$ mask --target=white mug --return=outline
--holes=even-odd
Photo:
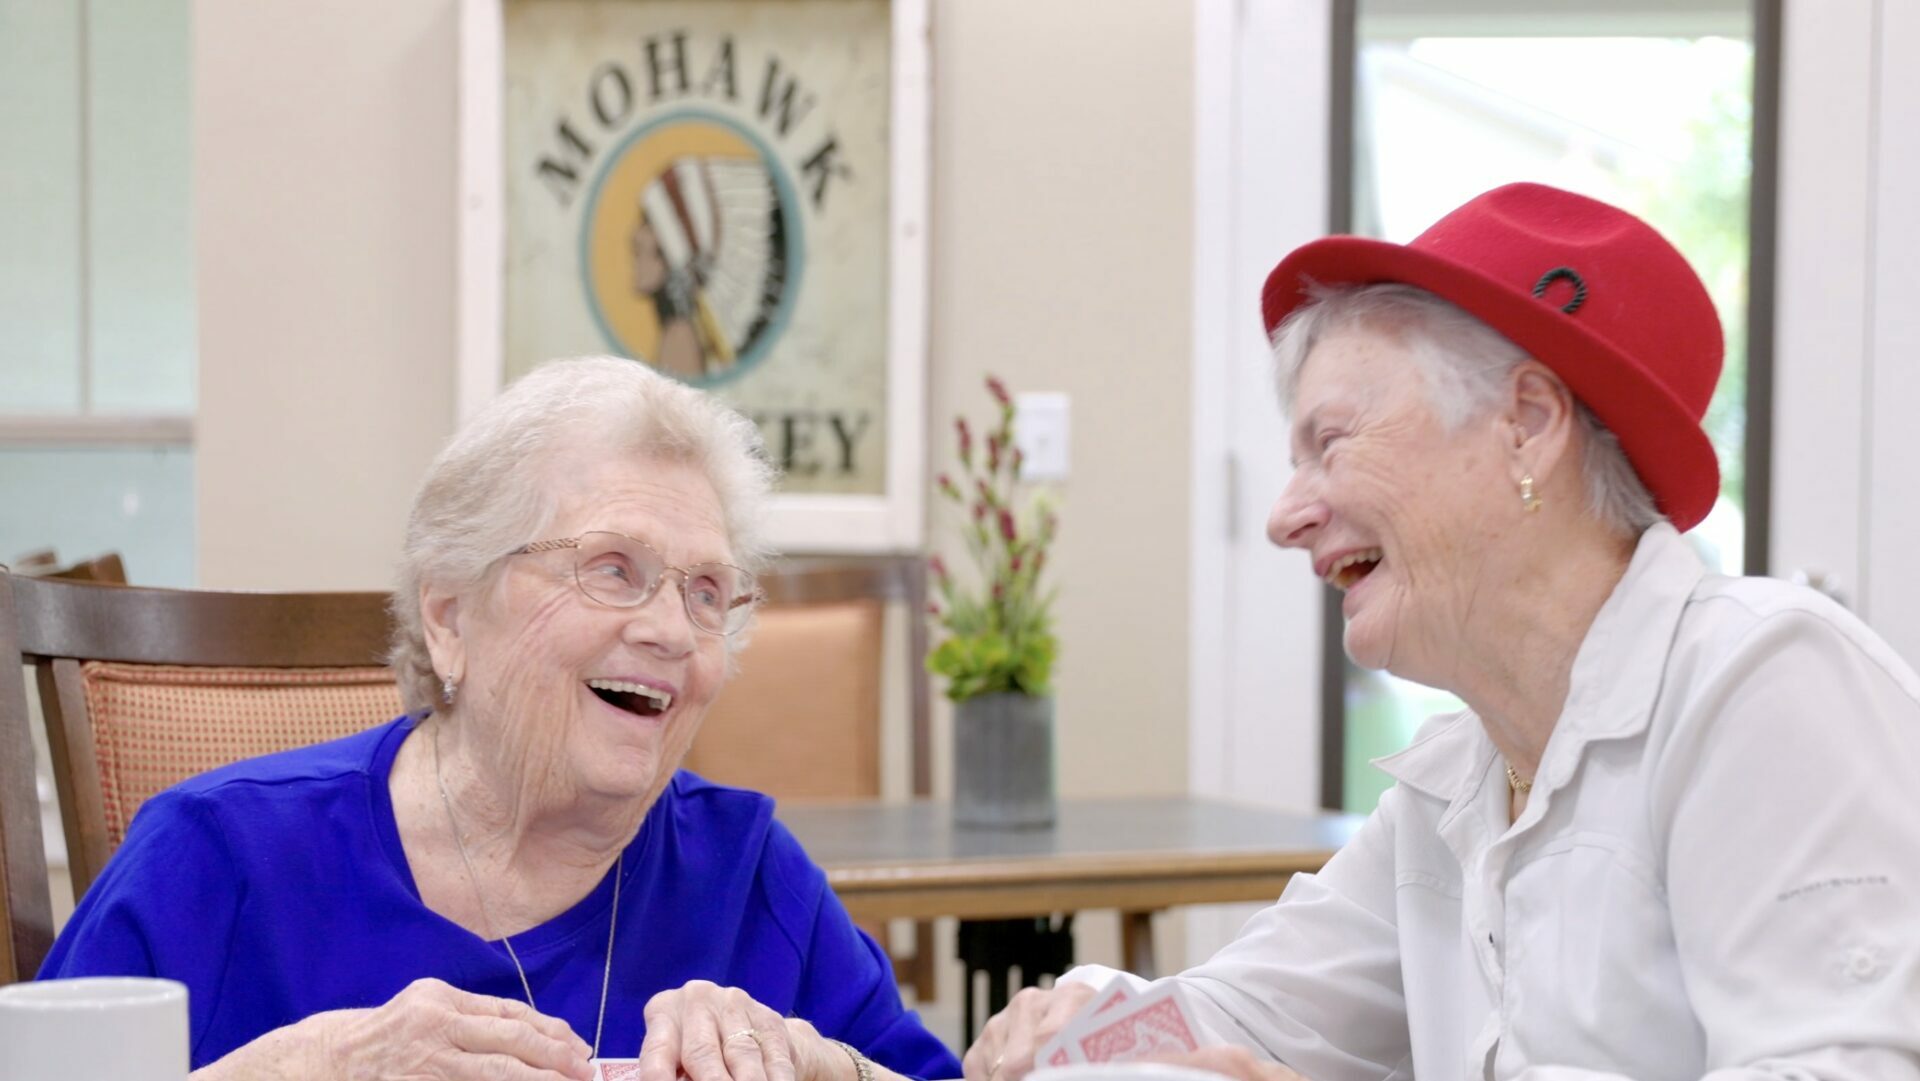
[[[0,987],[0,1081],[185,1081],[190,1063],[187,988],[175,980],[131,977],[94,977],[24,983]]]

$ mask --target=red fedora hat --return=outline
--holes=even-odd
[[[1664,514],[1683,532],[1699,523],[1713,506],[1719,486],[1718,460],[1701,424],[1722,367],[1722,328],[1706,288],[1679,253],[1647,223],[1611,205],[1544,185],[1517,182],[1486,192],[1453,211],[1405,246],[1351,235],[1313,240],[1290,254],[1270,273],[1262,294],[1263,317],[1269,334],[1293,311],[1309,301],[1308,286],[1402,282],[1430,291],[1476,316],[1555,371],[1615,435]]]

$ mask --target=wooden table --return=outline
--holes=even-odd
[[[1129,969],[1146,974],[1153,970],[1150,913],[1176,905],[1273,900],[1294,873],[1317,871],[1362,821],[1358,816],[1289,814],[1207,799],[1168,797],[1063,801],[1054,827],[1028,830],[980,829],[955,825],[949,805],[933,802],[781,805],[777,816],[797,835],[855,919],[928,918],[996,919],[1111,907],[1122,912],[1123,954]]]

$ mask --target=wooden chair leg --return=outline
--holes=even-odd
[[[914,951],[909,966],[910,979],[915,995],[916,1005],[934,1002],[937,994],[936,957],[934,943],[934,926],[932,922],[923,920],[914,923]]]
[[[0,936],[0,984],[32,979],[53,942],[51,899],[42,833],[24,675],[19,659],[11,574],[0,572],[0,658],[7,659],[0,667]]]
[[[1157,978],[1152,920],[1153,913],[1149,911],[1122,911],[1121,916],[1121,953],[1126,970],[1151,980]]]

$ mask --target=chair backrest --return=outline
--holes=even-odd
[[[47,577],[106,583],[126,584],[128,580],[122,558],[118,553],[110,552],[70,565],[52,570],[41,576]]]
[[[33,770],[22,662],[35,669],[59,793],[75,897],[98,875],[143,800],[182,779],[238,759],[347,735],[400,713],[399,692],[383,661],[389,626],[385,593],[284,594],[161,590],[73,580],[0,574],[0,852],[4,881],[0,904],[9,932],[0,953],[0,981],[30,978],[52,943],[52,919]]]
[[[739,667],[709,711],[684,764],[714,781],[759,790],[780,799],[871,798],[880,796],[886,608],[897,604],[905,617],[904,684],[908,692],[910,781],[914,796],[932,795],[930,681],[923,662],[928,650],[926,571],[921,556],[789,558],[764,582],[768,600],[756,617],[752,636],[737,657]],[[914,987],[918,1003],[932,1002],[937,988],[932,924],[920,920],[914,925],[911,950],[889,951],[898,982]],[[883,923],[865,928],[884,944],[890,937]]]
[[[686,760],[686,767],[715,781],[758,790],[782,799],[871,798],[880,795],[886,609],[896,604],[905,616],[904,683],[908,696],[912,792],[931,795],[929,680],[922,662],[927,650],[925,566],[917,556],[789,558],[764,582],[768,599],[756,618],[751,638],[737,657],[738,669],[713,705]]]

